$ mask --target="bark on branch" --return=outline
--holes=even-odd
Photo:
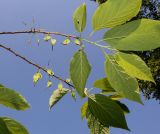
[[[36,67],[36,68],[41,70],[48,74],[47,71],[47,69],[33,62],[22,56],[10,48],[5,46],[5,45],[0,44],[0,48],[2,48],[6,50],[19,58],[33,66]],[[70,87],[74,88],[74,86],[73,85],[69,83],[65,80],[58,76],[54,74],[54,75],[51,76],[65,83]]]
[[[37,29],[33,28],[33,29],[21,31],[16,31],[10,32],[12,31],[6,32],[0,32],[0,35],[11,34],[24,34],[28,33],[26,34],[30,33],[37,34],[35,33],[40,34],[46,34],[51,35],[53,35],[51,34],[65,37],[72,38],[76,38],[74,39],[79,38],[78,36],[67,34],[62,33],[58,32],[51,32],[40,29]]]

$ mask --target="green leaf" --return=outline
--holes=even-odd
[[[100,123],[96,117],[92,114],[89,108],[87,109],[86,118],[88,126],[90,129],[90,133],[93,134],[110,134],[109,127],[107,127]]]
[[[33,77],[33,83],[36,84],[41,78],[42,80],[42,74],[39,72],[38,72],[34,74]]]
[[[154,82],[154,79],[153,78],[150,70],[144,61],[138,56],[134,54],[130,54],[119,52],[118,52],[115,57],[117,63],[125,70],[127,74],[133,77],[135,77],[141,80],[151,81]]]
[[[48,41],[52,38],[51,37],[50,35],[47,35],[44,37],[44,41]]]
[[[130,100],[135,101],[137,102],[142,103],[141,98],[140,100],[139,88],[138,83],[136,79],[128,75],[123,69],[123,68],[118,65],[115,61],[112,56],[107,56],[106,59],[105,66],[105,70],[108,80],[113,88],[117,91],[119,95],[121,95],[126,98]]]
[[[127,106],[119,101],[115,101],[121,108],[123,111],[123,112],[127,114],[130,113],[130,112]]]
[[[111,98],[109,99],[115,100],[119,100],[125,98],[118,94],[114,94],[107,97]],[[101,92],[104,94],[105,94],[105,92]]]
[[[120,106],[114,101],[110,99],[106,96],[99,94],[95,94],[97,95],[90,95],[88,99],[88,105],[89,109],[91,112],[99,121],[100,122],[106,127],[110,126],[115,127],[121,128],[124,129],[129,130],[129,129],[126,122],[124,114]]]
[[[11,134],[8,128],[7,127],[7,126],[3,120],[3,119],[0,118],[0,134]]]
[[[84,3],[78,7],[75,11],[73,15],[73,21],[75,28],[78,32],[82,32],[84,29],[86,25],[86,16],[87,18],[86,9],[86,4]]]
[[[105,3],[100,5],[95,12],[92,19],[92,26],[94,31],[96,31],[105,28],[111,28],[115,26],[120,25],[131,19],[137,15],[139,11],[141,6],[142,0],[108,0]]]
[[[105,41],[111,46],[119,50],[132,51],[145,51],[153,49],[160,47],[160,21],[153,20],[147,19],[139,19],[141,20],[136,20],[114,28],[105,33],[104,38]]]
[[[22,95],[17,92],[14,91],[14,90],[4,87],[6,86],[0,85],[0,104],[1,104],[7,107],[17,110],[25,110],[29,108],[30,107],[26,100]]]
[[[66,38],[63,42],[64,45],[68,45],[70,43],[70,39],[68,38]]]
[[[105,92],[115,92],[115,91],[111,86],[107,78],[102,78],[97,80],[96,80],[93,85],[96,89],[97,88],[101,89]]]
[[[75,53],[70,63],[70,77],[72,81],[75,88],[80,96],[83,97],[85,96],[84,91],[84,90],[86,83],[87,80],[91,70],[91,67],[88,60],[86,55],[84,51],[83,50],[79,50],[79,51]]]
[[[0,131],[0,134],[29,134],[29,133],[25,127],[21,124],[15,120],[12,119],[7,117],[0,117],[0,120],[4,120],[3,121],[7,127],[9,131],[9,133],[1,133],[1,129]],[[1,127],[1,122],[0,125]]]
[[[69,90],[65,88],[61,88],[63,89],[58,89],[54,90],[49,100],[49,112],[53,106],[59,101],[61,100],[64,95],[66,95]]]
[[[81,118],[84,119],[86,117],[87,113],[88,106],[88,102],[86,102],[82,105],[81,110]]]

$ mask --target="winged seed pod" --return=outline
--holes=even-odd
[[[46,87],[48,88],[52,86],[52,81],[49,80],[47,83],[47,86]]]
[[[47,35],[44,37],[44,41],[48,41],[52,38],[51,37],[50,35]]]
[[[51,38],[50,42],[51,46],[54,46],[56,43],[56,39]]]
[[[63,84],[61,83],[58,84],[58,89],[61,90],[63,89]]]
[[[81,41],[79,39],[75,39],[74,42],[76,45],[81,45]]]
[[[33,77],[33,82],[35,85],[38,81],[38,80],[42,79],[42,74],[39,72],[38,72],[34,74]]]
[[[74,101],[76,101],[76,95],[74,91],[70,91],[72,92],[70,94]]]
[[[51,69],[47,69],[47,72],[49,76],[53,76],[54,74],[54,73]]]
[[[68,45],[70,43],[70,39],[68,38],[67,38],[63,41],[63,45]]]
[[[70,77],[69,79],[68,77],[66,80],[67,83],[70,83],[71,81]]]

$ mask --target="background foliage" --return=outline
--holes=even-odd
[[[154,79],[155,80],[157,84],[156,85],[152,83],[149,82],[139,81],[139,84],[140,88],[144,95],[146,99],[156,98],[154,99],[159,100],[160,100],[160,84],[159,86],[160,78],[160,64],[159,59],[160,49],[158,48],[156,49],[151,51],[135,52],[134,53],[139,55],[146,63],[151,69]],[[160,20],[160,1],[158,0],[143,0],[142,6],[140,11],[136,18],[131,19],[134,20],[143,18],[147,18],[156,20]],[[101,4],[107,1],[108,0],[97,0],[97,1],[99,4]],[[96,0],[92,0],[95,1]]]

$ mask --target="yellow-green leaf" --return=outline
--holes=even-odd
[[[14,90],[8,88],[2,85],[0,85],[0,104],[1,104],[7,107],[17,110],[25,110],[29,108],[30,107],[28,103],[24,97],[20,94],[19,93],[14,91]]]
[[[107,56],[106,59],[105,66],[105,70],[108,80],[111,85],[117,92],[117,93],[123,97],[127,98],[127,99],[141,103],[142,103],[139,92],[138,93],[139,89],[138,83],[136,79],[128,75],[123,68],[116,63],[114,58],[111,56]]]
[[[28,130],[20,123],[15,120],[12,119],[7,117],[0,117],[0,120],[2,120],[5,124],[7,126],[8,132],[6,133],[2,131],[4,130],[1,130],[1,128],[2,127],[0,127],[0,133],[1,134],[29,134]],[[0,124],[0,125],[1,126],[1,121]]]
[[[78,7],[75,11],[73,15],[73,21],[75,28],[78,32],[82,32],[84,29],[86,25],[86,16],[87,18],[86,9],[86,4],[84,3]]]
[[[84,119],[86,117],[87,113],[88,106],[88,102],[86,102],[82,105],[81,110],[81,118]]]
[[[115,91],[111,86],[107,78],[103,78],[96,80],[93,85],[93,86],[102,90],[105,92],[115,92]]]
[[[105,33],[104,37],[103,37],[106,42],[111,46],[119,50],[130,51],[145,51],[155,49],[159,47],[160,47],[160,21],[147,19],[142,19],[138,20],[132,21],[120,26],[115,27]]]
[[[91,70],[91,65],[90,65],[86,55],[84,51],[80,49],[81,50],[77,50],[79,51],[75,53],[70,63],[70,77],[76,90],[81,97],[84,97],[85,96],[84,91],[87,80]]]
[[[125,98],[118,94],[114,94],[107,97],[111,98],[109,99],[115,100],[119,100]]]
[[[141,6],[142,0],[107,0],[105,3],[100,5],[95,12],[92,19],[92,26],[94,31],[96,31],[105,28],[111,28],[124,23],[127,21],[128,21],[137,15],[139,11]]]
[[[149,69],[144,61],[138,56],[134,54],[129,54],[120,52],[116,54],[115,57],[117,63],[125,70],[127,74],[133,77],[135,77],[141,80],[151,81],[154,82],[154,80],[151,73],[150,69]]]

